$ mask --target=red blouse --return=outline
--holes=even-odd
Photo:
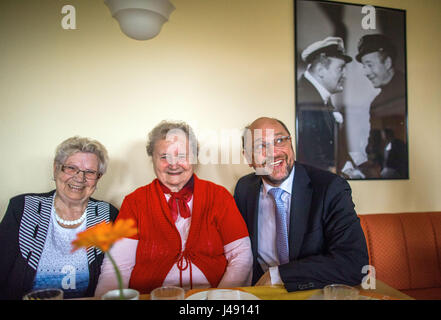
[[[172,267],[176,262],[184,271],[191,261],[203,272],[212,287],[217,287],[226,269],[227,261],[224,255],[224,246],[231,242],[248,236],[247,227],[230,193],[223,187],[208,181],[198,179],[194,174],[194,185],[192,219],[185,250],[181,251],[181,238],[172,217],[163,192],[157,179],[148,185],[139,188],[125,197],[118,215],[117,219],[124,219],[133,218],[137,222],[138,233],[133,239],[139,240],[136,255],[136,262],[130,278],[129,287],[138,290],[142,293],[148,293],[155,288],[160,287]]]

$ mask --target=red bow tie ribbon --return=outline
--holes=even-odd
[[[176,221],[178,216],[178,206],[179,208],[179,212],[182,218],[186,219],[191,216],[190,207],[189,209],[188,203],[191,199],[193,195],[194,181],[193,176],[182,189],[177,192],[173,192],[167,187],[159,181],[162,191],[166,194],[170,194],[171,197],[169,198],[168,203],[173,220]]]

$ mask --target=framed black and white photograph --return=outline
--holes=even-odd
[[[406,39],[406,12],[402,10],[361,4],[351,4],[333,1],[311,0],[295,0],[295,27],[296,112],[295,116],[297,161],[333,172],[347,179],[409,179],[408,148]]]

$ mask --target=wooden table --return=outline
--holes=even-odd
[[[376,289],[371,291],[377,294],[382,295],[386,297],[396,298],[402,300],[415,300],[415,299],[409,296],[398,290],[391,287],[383,282],[379,280],[376,280]],[[370,291],[372,290],[363,290],[360,285],[356,287],[363,292]]]
[[[232,288],[250,293],[263,300],[306,300],[312,297],[320,295],[322,289],[299,291],[291,292],[287,292],[284,286],[279,285],[275,286],[260,286],[246,287]],[[378,280],[376,280],[376,288],[374,289],[365,290],[360,286],[356,286],[360,291],[360,295],[374,299],[387,300],[414,300],[414,299]],[[186,297],[198,292],[207,290],[209,289],[195,289],[187,292]],[[148,294],[140,294],[140,300],[150,300],[150,295]]]

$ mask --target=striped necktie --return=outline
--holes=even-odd
[[[285,191],[279,188],[273,188],[269,190],[269,194],[272,196],[275,201],[276,209],[276,239],[277,251],[280,264],[284,264],[289,262],[288,234],[287,221],[287,214],[285,206],[283,201],[281,197]]]

